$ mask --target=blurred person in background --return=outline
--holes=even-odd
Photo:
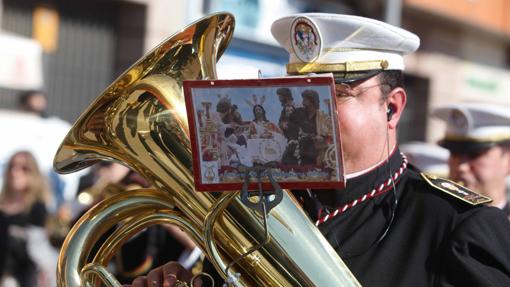
[[[77,197],[75,203],[72,207],[72,217],[74,218],[82,215],[84,211],[100,201],[114,194],[113,191],[121,188],[120,182],[127,177],[130,172],[129,168],[121,164],[114,162],[99,162],[90,168],[87,174],[79,178]]]
[[[449,176],[452,180],[459,182],[468,188],[492,198],[490,205],[503,209],[510,219],[510,210],[507,198],[507,190],[506,179],[510,174],[510,108],[486,103],[462,103],[444,106],[434,109],[432,115],[446,122],[446,134],[439,144],[449,150],[451,155],[448,162],[450,171]]]
[[[154,225],[149,227],[132,237],[126,242],[115,256],[114,260],[115,276],[123,284],[132,282],[138,276],[144,275],[150,270],[167,262],[172,261],[176,261],[189,270],[197,271],[201,269],[201,251],[187,234],[174,225],[165,224],[163,225]]]
[[[123,244],[113,259],[111,266],[115,275],[121,283],[131,282],[136,277],[146,273],[150,269],[170,261],[177,261],[188,268],[193,268],[200,258],[201,252],[188,235],[175,226],[171,225],[153,225],[136,234]],[[100,201],[125,191],[130,190],[149,187],[149,183],[139,174],[116,162],[101,162],[92,167],[89,173],[81,178],[78,196],[79,208],[79,213],[73,221],[77,221],[87,210]],[[113,229],[104,235],[96,245],[97,249],[111,233]]]
[[[176,261],[190,270],[199,270],[201,266],[200,256],[202,252],[196,245],[189,235],[176,226],[168,224],[151,225],[131,238],[126,242],[115,256],[114,261],[115,274],[121,283],[130,283],[138,276],[145,274],[151,269],[161,265],[169,261]],[[129,190],[149,187],[149,183],[136,172],[130,171],[116,186],[121,187],[118,191],[125,190]]]
[[[8,239],[6,235],[8,231],[7,229],[8,225],[6,216],[1,212],[0,213],[0,246],[2,246],[2,248],[0,248],[0,286],[4,287],[2,286],[2,280],[5,268],[5,263],[7,255],[7,239]]]
[[[23,91],[19,96],[18,101],[18,105],[20,110],[26,112],[33,113],[43,118],[48,117],[47,112],[48,101],[45,95],[42,91],[34,90]]]
[[[53,123],[70,127],[70,125],[62,120],[55,117],[50,118],[47,112],[48,104],[47,98],[43,91],[39,90],[28,90],[20,93],[18,97],[18,110],[22,112],[34,115],[49,122],[55,122]],[[65,181],[57,173],[50,169],[48,173],[48,177],[55,201],[51,211],[59,212],[58,210],[64,202],[64,197]]]
[[[448,160],[450,154],[448,150],[436,144],[418,141],[412,141],[400,145],[400,150],[408,157],[408,161],[423,172],[438,177],[447,178],[449,173]]]
[[[44,276],[48,275],[43,270],[47,266],[38,266],[34,261],[33,254],[29,253],[30,235],[29,228],[34,227],[44,228],[47,215],[47,206],[50,201],[50,197],[49,186],[46,178],[40,171],[37,163],[33,155],[27,151],[19,151],[12,155],[8,161],[3,180],[2,192],[0,195],[0,212],[3,215],[8,226],[5,234],[1,234],[0,237],[7,237],[5,267],[3,279],[10,277],[15,280],[20,287],[46,286],[39,283],[39,280],[44,280]],[[42,242],[37,242],[39,250],[37,251],[42,252]],[[55,272],[54,268],[51,272]]]

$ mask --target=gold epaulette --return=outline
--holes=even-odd
[[[448,194],[465,202],[475,206],[491,202],[493,200],[486,196],[477,193],[469,189],[450,180],[445,179],[423,173],[421,175],[429,184],[435,188]]]

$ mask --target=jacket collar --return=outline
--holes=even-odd
[[[318,197],[325,209],[335,209],[361,197],[366,194],[370,193],[373,189],[377,189],[380,185],[385,183],[394,175],[398,172],[401,167],[403,162],[403,158],[398,148],[395,148],[389,159],[382,162],[366,172],[356,177],[350,178],[346,183],[346,187],[342,189],[338,189],[334,191],[319,191]],[[374,200],[378,200],[378,198],[374,198]]]

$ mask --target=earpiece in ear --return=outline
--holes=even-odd
[[[394,112],[392,106],[388,106],[387,113],[387,121],[390,121]]]

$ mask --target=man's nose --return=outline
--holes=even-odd
[[[452,169],[458,171],[467,169],[469,166],[469,159],[466,155],[458,154],[452,154],[450,157],[449,163],[450,169]]]
[[[459,156],[458,161],[457,169],[460,171],[464,171],[464,172],[469,170],[470,166],[470,164],[469,157],[462,155],[463,156]]]

